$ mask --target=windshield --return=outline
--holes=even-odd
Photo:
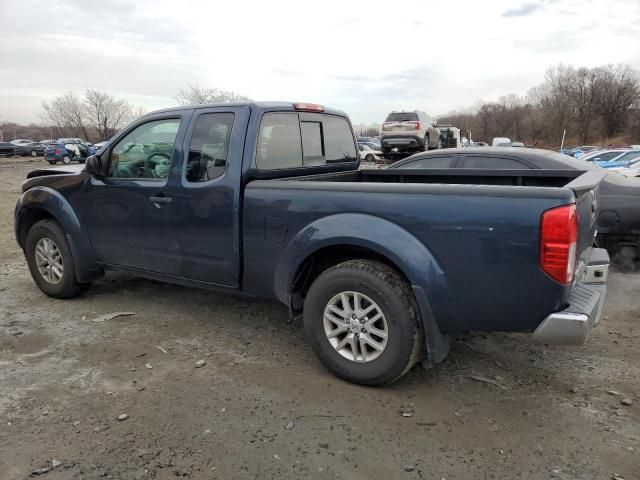
[[[395,113],[390,113],[387,117],[385,121],[388,122],[396,122],[417,121],[418,119],[418,114],[409,112],[407,113],[403,112]]]

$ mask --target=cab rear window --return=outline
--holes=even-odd
[[[319,166],[341,162],[355,161],[357,157],[356,148],[352,131],[350,126],[346,119],[324,114],[286,112],[288,113],[269,113],[264,115],[261,120],[256,157],[256,166],[261,170],[272,170]]]

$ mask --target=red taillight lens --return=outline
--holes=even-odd
[[[55,151],[55,155],[60,155],[61,153],[61,149],[56,149]]]
[[[558,207],[545,211],[541,218],[540,257],[540,265],[544,272],[556,281],[562,284],[572,283],[575,272],[577,248],[578,226],[578,217],[575,204]]]
[[[412,122],[414,127],[414,130],[418,130],[422,127],[421,126],[420,122]]]

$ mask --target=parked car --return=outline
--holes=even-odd
[[[372,149],[369,145],[362,143],[358,143],[357,145],[359,152],[360,159],[369,162],[379,161],[383,156],[381,151]]]
[[[473,147],[489,147],[489,144],[485,142],[479,141],[472,141],[470,145],[468,146]]]
[[[640,158],[631,161],[627,167],[623,168],[617,167],[619,168],[615,168],[609,169],[628,177],[640,177]]]
[[[586,154],[596,150],[600,148],[600,147],[588,145],[584,145],[569,149],[565,149],[561,150],[561,153],[578,158]]]
[[[52,164],[59,162],[66,164],[76,161],[80,163],[84,163],[87,157],[96,153],[95,149],[91,146],[79,139],[62,138],[55,144],[46,146],[44,152],[45,160]]]
[[[511,143],[512,148],[513,147],[520,148],[524,148],[525,146],[523,142],[517,142],[515,141]]]
[[[15,210],[15,232],[36,285],[50,297],[67,298],[80,294],[106,270],[116,270],[196,288],[207,288],[279,299],[295,317],[302,313],[305,334],[321,362],[338,377],[366,385],[385,385],[404,375],[421,357],[439,363],[448,353],[448,335],[470,330],[533,332],[533,338],[545,343],[579,344],[599,321],[604,300],[608,258],[606,251],[592,248],[598,185],[606,174],[603,170],[550,172],[470,172],[462,185],[458,172],[434,174],[386,169],[360,170],[355,139],[347,116],[343,112],[308,103],[254,102],[172,108],[145,115],[118,133],[100,153],[89,158],[83,172],[72,174],[49,169],[29,173]],[[155,146],[167,143],[171,146],[158,151]]]
[[[512,145],[511,139],[510,139],[506,137],[496,137],[492,139],[491,147],[511,147]]]
[[[580,161],[593,162],[604,162],[612,160],[625,153],[630,149],[615,148],[617,149],[600,149],[584,155],[580,157]]]
[[[34,141],[29,139],[15,139],[10,142],[11,143],[17,146],[20,146],[29,144],[34,143]]]
[[[35,157],[44,155],[44,152],[46,145],[38,142],[17,146],[14,154],[21,156],[30,156]]]
[[[11,157],[15,155],[15,151],[17,147],[15,144],[8,142],[0,142],[0,156],[4,156]]]
[[[609,169],[610,168],[623,168],[628,166],[630,162],[634,160],[640,156],[640,149],[636,150],[629,150],[625,151],[619,155],[614,157],[607,161],[603,161],[595,159],[594,158],[593,163],[603,168]]]
[[[624,251],[629,258],[640,258],[640,181],[635,178],[627,178],[613,171],[603,170],[593,164],[558,153],[537,149],[515,149],[487,148],[477,149],[463,149],[417,154],[395,163],[388,167],[394,169],[454,169],[521,170],[526,169],[539,170],[543,169],[591,171],[600,170],[606,174],[600,185],[598,201],[598,245],[605,247],[613,257]]]
[[[379,139],[375,137],[357,137],[357,143],[361,143],[369,145],[372,149],[377,150],[381,150],[381,144]]]
[[[415,110],[411,112],[391,112],[386,118],[381,127],[381,149],[384,155],[388,156],[393,152],[400,153],[422,151],[441,148],[440,132],[437,126],[437,122],[422,111]]]

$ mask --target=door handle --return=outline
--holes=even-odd
[[[149,199],[152,202],[156,204],[170,203],[172,202],[172,198],[171,197],[161,196],[150,196]]]

